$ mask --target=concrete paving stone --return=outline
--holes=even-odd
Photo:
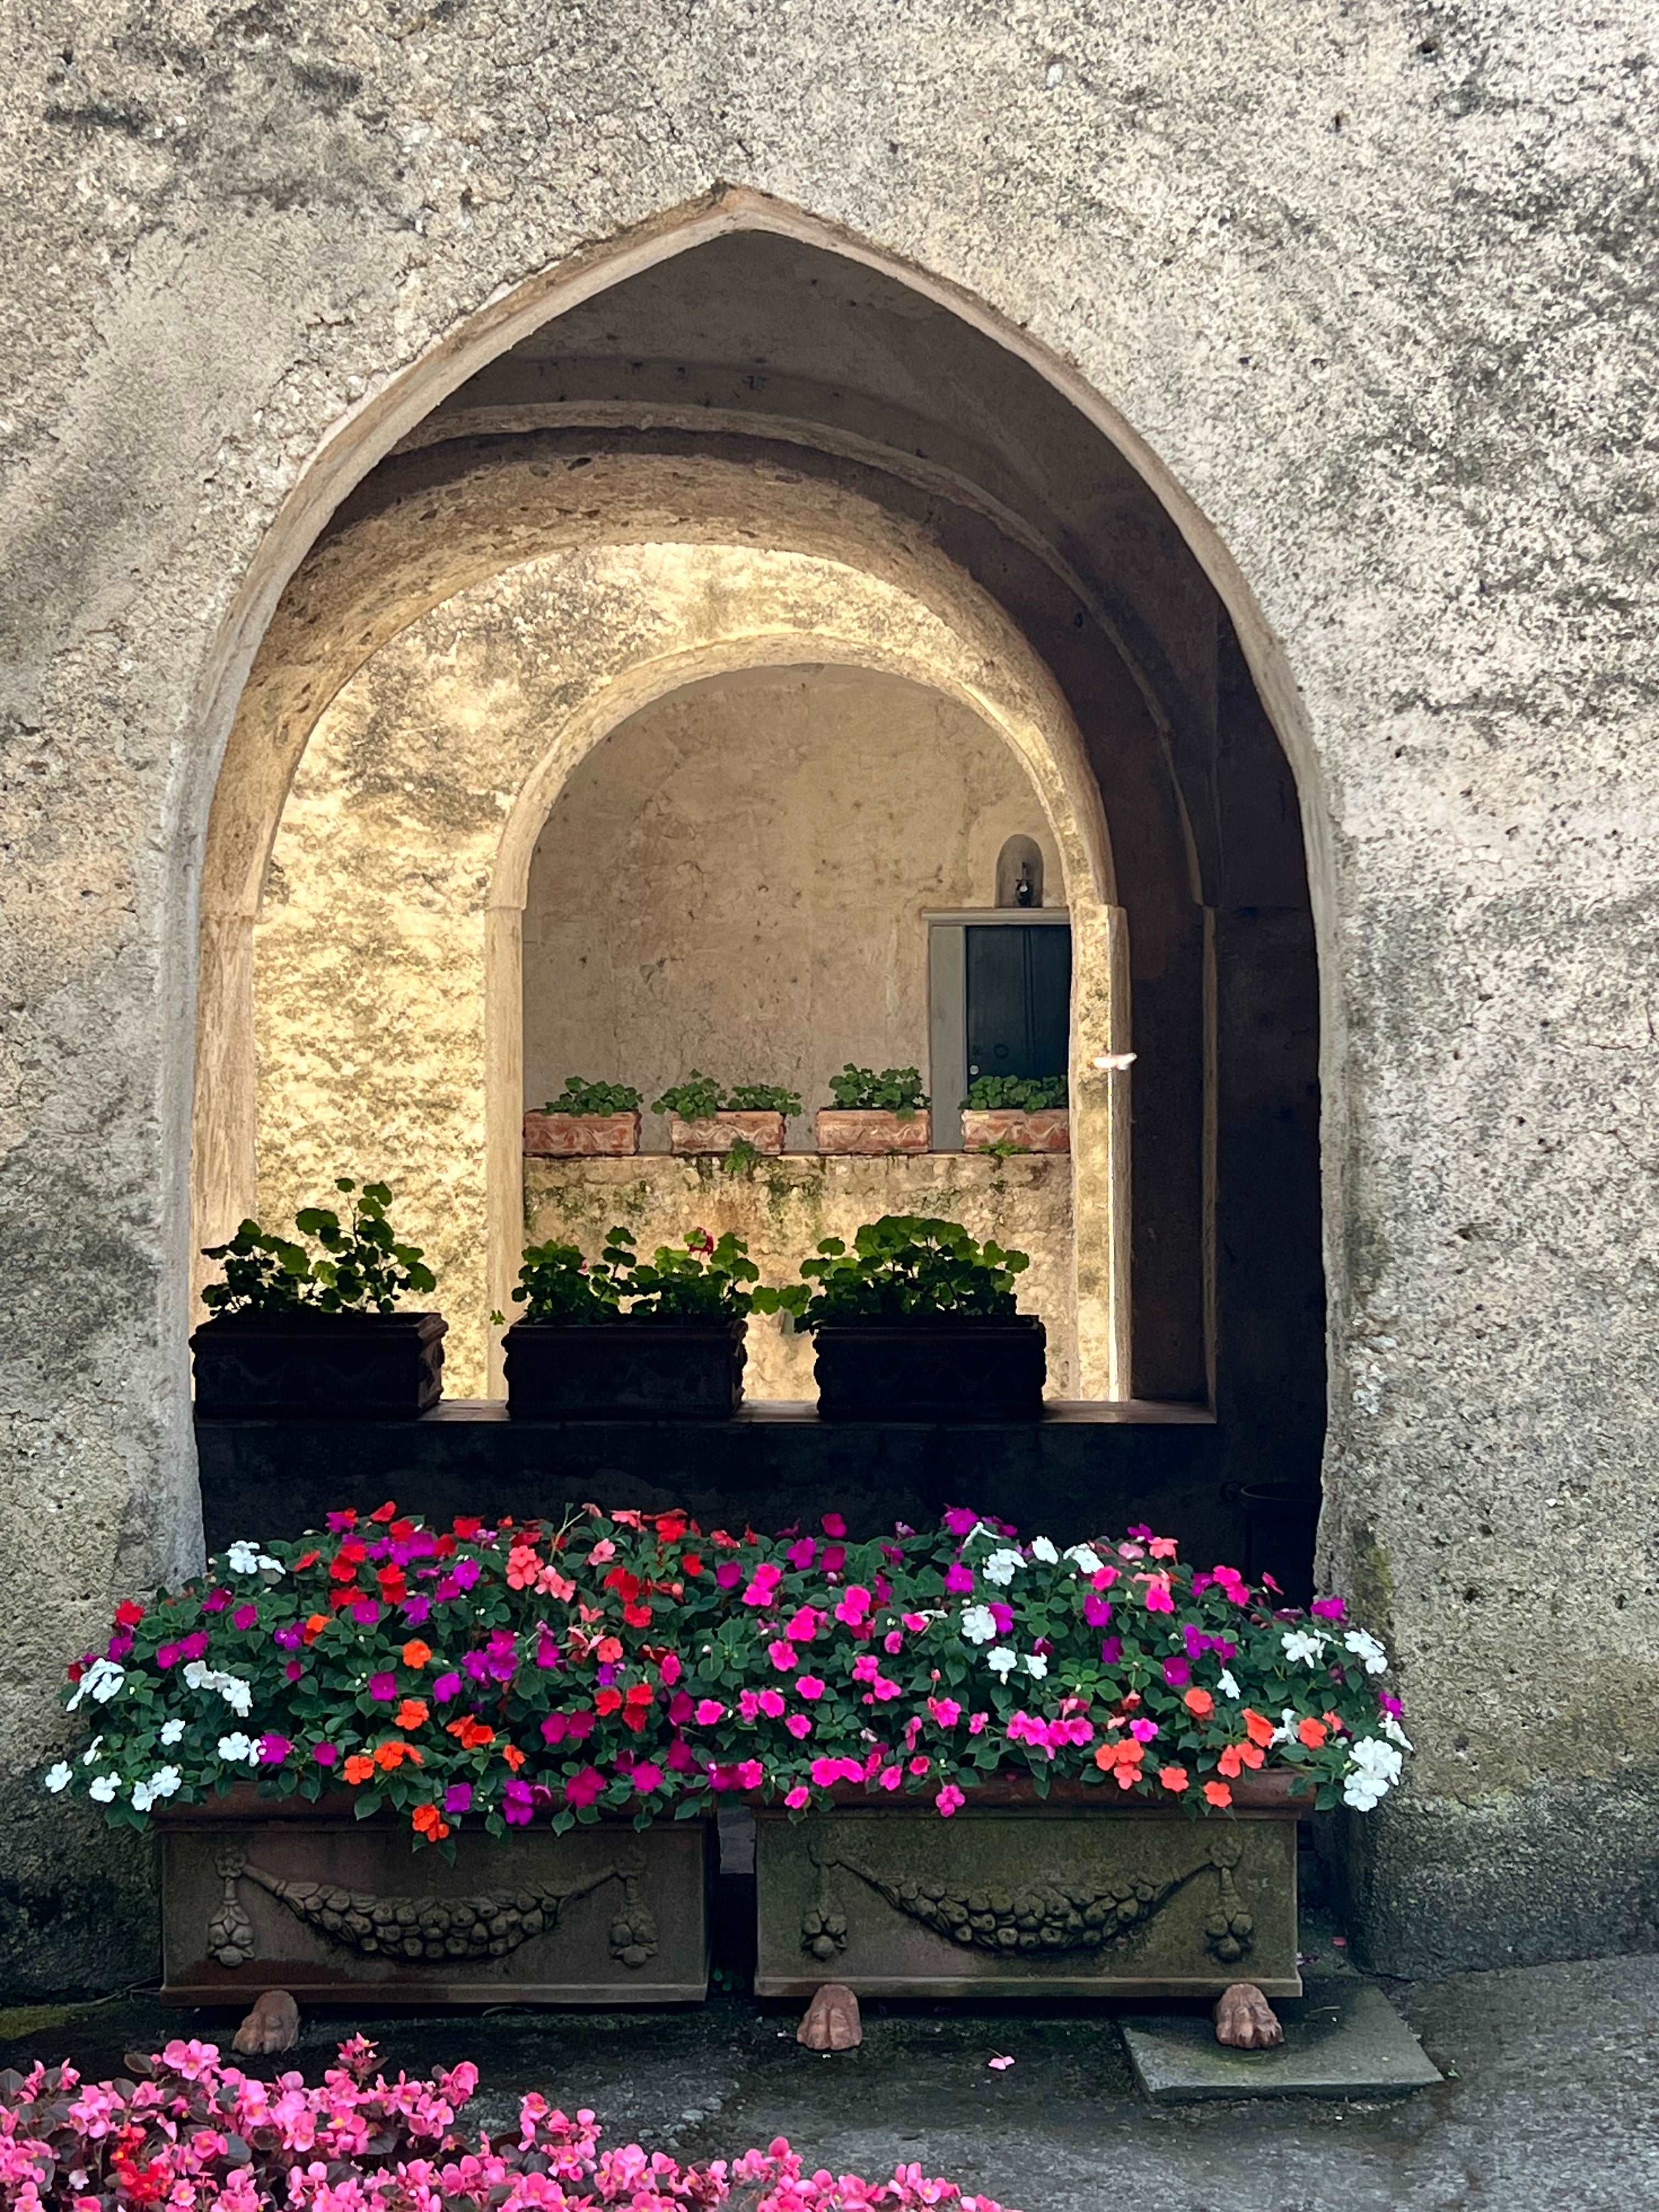
[[[1120,2026],[1137,2081],[1146,2094],[1159,2102],[1176,2103],[1212,2099],[1300,2096],[1367,2098],[1402,2094],[1437,2084],[1444,2078],[1379,1988],[1356,1978],[1309,1983],[1302,1998],[1274,2001],[1286,2039],[1278,2049],[1255,2051],[1231,2051],[1217,2042],[1207,2010],[1125,2017]]]

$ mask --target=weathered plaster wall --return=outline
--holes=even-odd
[[[1005,742],[960,703],[899,681],[845,667],[757,670],[674,693],[617,731],[574,772],[537,845],[524,921],[525,1097],[538,1105],[572,1073],[633,1083],[650,1103],[696,1066],[731,1082],[773,1082],[797,1091],[806,1109],[787,1133],[791,1148],[811,1149],[812,1109],[829,1103],[828,1081],[849,1059],[862,1066],[928,1065],[927,910],[994,906],[996,858],[1006,836],[1024,833],[1044,848],[1048,880],[1058,880],[1058,860],[1029,780]],[[647,1113],[641,1138],[647,1150],[666,1149],[666,1120]]]
[[[1026,1251],[1033,1264],[1020,1279],[1019,1306],[1043,1319],[1047,1334],[1048,1395],[1075,1395],[1076,1337],[1072,1261],[1072,1177],[1065,1158],[1024,1156],[1003,1162],[961,1153],[870,1159],[790,1156],[767,1161],[747,1176],[726,1176],[713,1164],[659,1157],[525,1163],[525,1218],[529,1238],[561,1237],[592,1252],[613,1223],[630,1229],[641,1252],[683,1238],[689,1227],[702,1226],[717,1237],[730,1230],[743,1237],[766,1283],[796,1280],[799,1263],[826,1236],[850,1238],[860,1224],[890,1212],[933,1213],[960,1221],[974,1234]],[[817,1397],[811,1340],[789,1330],[781,1317],[751,1317],[746,1334],[745,1394],[751,1400],[810,1400]]]
[[[274,1223],[326,1196],[337,1173],[382,1176],[394,1185],[398,1227],[426,1250],[447,1318],[446,1388],[459,1397],[487,1394],[486,1316],[505,1304],[522,1243],[517,1144],[522,1103],[517,979],[503,975],[491,912],[516,922],[523,888],[502,890],[503,848],[526,808],[538,824],[571,775],[590,771],[578,811],[606,793],[612,747],[629,761],[630,720],[612,737],[601,705],[619,684],[668,686],[682,659],[706,649],[730,661],[855,651],[876,664],[824,686],[824,700],[903,702],[915,745],[931,741],[937,815],[956,884],[989,877],[1004,828],[1042,823],[1030,780],[1009,743],[959,703],[882,672],[883,661],[937,670],[941,683],[959,683],[972,647],[893,587],[832,562],[756,550],[669,544],[568,555],[525,565],[436,607],[368,659],[321,720],[294,781],[268,870],[253,957],[258,1083],[258,1213]],[[652,959],[659,963],[678,895],[653,864]],[[506,1121],[511,1164],[491,1150],[491,1115]],[[678,690],[647,714],[672,732]],[[491,1241],[506,1250],[506,1279],[491,1281]],[[1079,954],[1084,1005],[1093,970],[1086,942]],[[974,808],[988,810],[988,828],[966,819],[963,779]],[[750,866],[755,848],[740,843],[729,865]],[[639,798],[624,774],[627,815]],[[718,701],[714,683],[691,696]]]
[[[27,1779],[54,1729],[53,1677],[126,1588],[177,1570],[194,1544],[184,1340],[194,866],[239,678],[283,578],[354,477],[468,365],[465,338],[508,326],[516,286],[726,179],[781,196],[961,288],[1106,398],[1231,603],[1298,772],[1321,932],[1332,1373],[1326,1558],[1397,1642],[1420,1753],[1411,1798],[1378,1821],[1372,1938],[1389,1964],[1554,1954],[1655,1938],[1651,1840],[1659,1806],[1651,1363],[1659,1231],[1652,1112],[1659,788],[1651,443],[1653,231],[1643,118],[1653,37],[1645,1],[1480,0],[1449,7],[1129,1],[1108,11],[827,1],[812,11],[621,0],[600,18],[505,0],[412,16],[320,5],[230,16],[180,0],[139,21],[114,0],[16,19],[8,54],[0,268],[3,818],[0,823],[0,1199],[9,1296],[3,1358],[5,1915],[13,1989],[70,1981],[149,1965],[149,1923],[69,1881],[68,1822]]]

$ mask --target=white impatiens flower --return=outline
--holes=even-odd
[[[237,1731],[221,1736],[216,1746],[219,1757],[228,1763],[255,1763],[258,1757],[258,1746],[244,1733]]]
[[[1240,1698],[1241,1693],[1237,1682],[1229,1668],[1224,1666],[1219,1671],[1218,1686],[1224,1697],[1236,1703]]]
[[[1370,1810],[1399,1779],[1403,1767],[1402,1752],[1394,1745],[1380,1739],[1360,1739],[1350,1747],[1350,1767],[1344,1782],[1344,1803],[1357,1810]]]
[[[1101,1571],[1104,1564],[1096,1551],[1088,1544],[1079,1544],[1070,1547],[1063,1556],[1073,1562],[1084,1573],[1092,1575]]]
[[[1384,1734],[1393,1743],[1408,1753],[1415,1748],[1395,1716],[1386,1712],[1382,1716],[1381,1725]]]
[[[998,1647],[988,1653],[987,1662],[992,1670],[1006,1680],[1017,1664],[1017,1654],[1008,1647]]]
[[[182,1778],[177,1766],[167,1765],[159,1769],[146,1781],[134,1782],[131,1799],[134,1809],[141,1813],[148,1812],[155,1802],[171,1796],[180,1788]]]
[[[1023,1663],[1027,1673],[1035,1679],[1042,1680],[1048,1675],[1048,1663],[1046,1655],[1036,1652],[1025,1656]]]
[[[87,1765],[95,1764],[100,1757],[103,1738],[101,1733],[94,1736],[91,1743],[82,1755],[82,1763]]]
[[[260,1551],[250,1540],[238,1540],[228,1546],[225,1557],[229,1571],[240,1575],[250,1575],[263,1569],[280,1571],[280,1562]]]
[[[965,1608],[962,1616],[961,1626],[963,1636],[971,1644],[989,1643],[997,1632],[995,1618],[988,1606],[975,1605]]]
[[[82,1674],[73,1696],[68,1700],[67,1710],[75,1710],[85,1697],[90,1696],[98,1703],[106,1703],[121,1690],[125,1678],[125,1671],[119,1665],[101,1656],[94,1661]]]
[[[47,1772],[44,1778],[44,1786],[50,1792],[56,1794],[66,1788],[72,1778],[72,1769],[66,1761],[59,1760]]]
[[[176,1717],[165,1722],[159,1733],[159,1740],[163,1746],[169,1747],[175,1745],[180,1741],[185,1732],[185,1721]]]
[[[1292,1663],[1304,1663],[1311,1668],[1317,1664],[1325,1650],[1326,1640],[1322,1632],[1308,1630],[1294,1630],[1284,1632],[1281,1641],[1285,1657]]]
[[[246,1680],[208,1667],[204,1662],[192,1660],[185,1666],[183,1678],[188,1688],[210,1690],[221,1696],[240,1717],[246,1717],[252,1708],[252,1686]]]
[[[95,1802],[106,1804],[113,1801],[120,1786],[119,1778],[108,1774],[103,1774],[94,1778],[89,1786],[88,1796]]]
[[[1364,1662],[1366,1672],[1374,1674],[1386,1671],[1389,1663],[1386,1651],[1381,1644],[1367,1632],[1360,1629],[1348,1631],[1343,1639],[1344,1647]]]
[[[1291,1709],[1282,1709],[1280,1724],[1274,1731],[1269,1741],[1269,1748],[1297,1740],[1297,1717]]]
[[[1030,1550],[1033,1559],[1051,1565],[1058,1564],[1060,1553],[1050,1539],[1040,1535],[1031,1540]]]
[[[981,1571],[988,1581],[1001,1586],[1011,1584],[1015,1574],[1024,1564],[1020,1552],[1004,1547],[988,1554],[982,1565]]]

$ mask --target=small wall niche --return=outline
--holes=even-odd
[[[1002,844],[996,866],[994,902],[997,908],[1041,908],[1044,900],[1044,864],[1041,848],[1035,840],[1024,835],[1012,835]]]

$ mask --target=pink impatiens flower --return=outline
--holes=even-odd
[[[964,1793],[954,1783],[945,1783],[937,1793],[934,1801],[936,1808],[942,1817],[950,1818],[965,1803]]]
[[[813,1702],[823,1698],[826,1686],[821,1679],[811,1674],[803,1674],[797,1678],[795,1684],[796,1692],[804,1699]]]

